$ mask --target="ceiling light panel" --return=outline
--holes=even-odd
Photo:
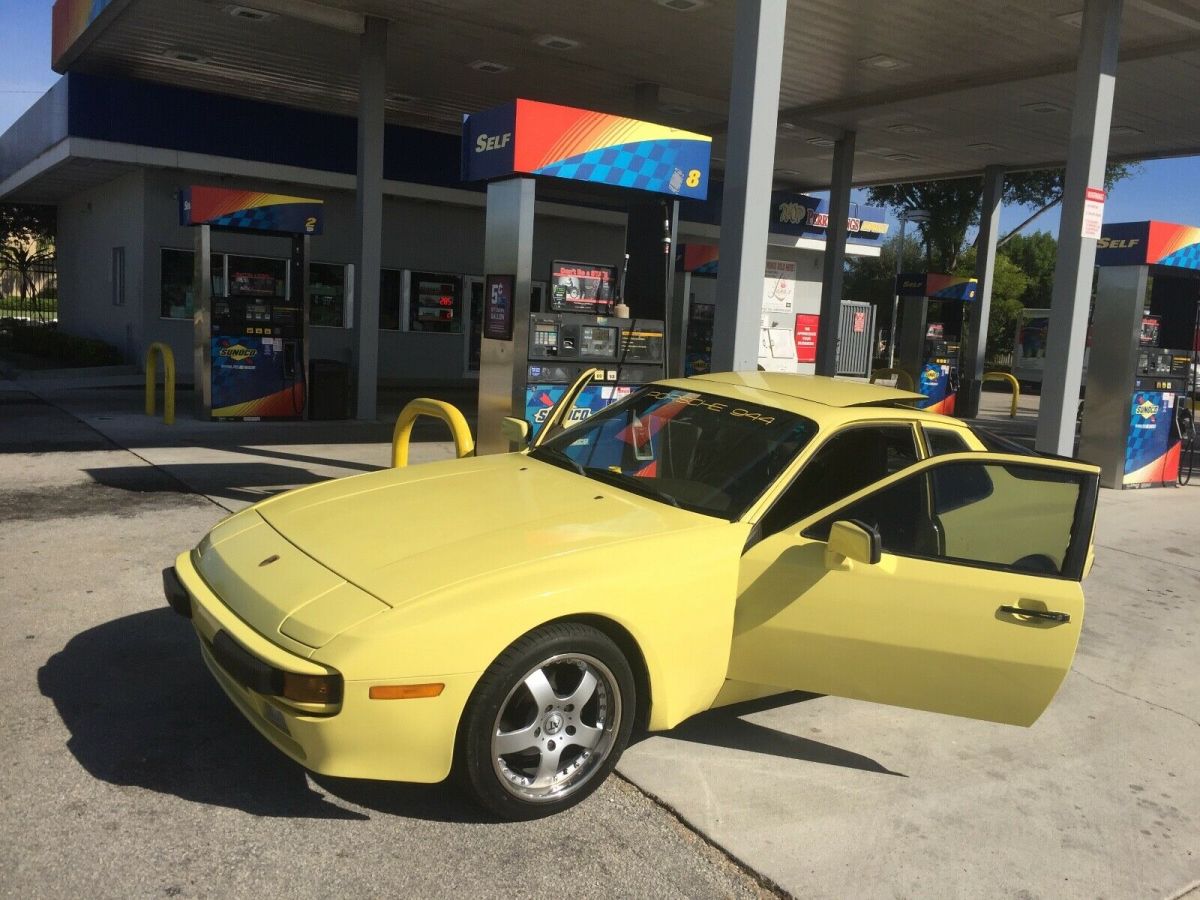
[[[485,60],[475,60],[469,64],[469,68],[488,74],[498,74],[510,71],[512,67],[508,65],[496,62]]]
[[[536,44],[544,48],[559,51],[567,51],[575,49],[581,46],[581,42],[573,39],[557,35],[546,34],[538,36],[535,40]]]
[[[913,123],[899,123],[887,126],[887,130],[895,134],[914,135],[927,134],[931,132],[930,128]]]
[[[882,54],[878,54],[870,57],[859,59],[860,64],[872,68],[883,70],[892,70],[906,68],[912,64],[908,61]]]
[[[678,12],[691,12],[704,7],[708,5],[708,0],[653,0],[656,4],[671,10]]]
[[[1049,114],[1065,112],[1067,107],[1048,101],[1036,101],[1030,103],[1022,104],[1021,109],[1025,111],[1040,114]]]
[[[277,18],[277,14],[249,6],[231,5],[225,8],[226,13],[232,17],[241,21],[256,22],[265,22]]]
[[[172,48],[163,52],[163,57],[177,62],[189,64],[203,64],[209,62],[210,58],[204,54],[194,50],[181,48]]]

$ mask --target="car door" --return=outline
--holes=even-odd
[[[945,455],[922,461],[824,509],[752,546],[743,557],[728,678],[1012,724],[1031,725],[1051,701],[1072,661],[1082,624],[1083,598],[1080,582],[1086,570],[1093,526],[1099,470],[1080,463],[1014,455],[972,452]],[[853,520],[878,539],[874,558],[855,559],[832,552],[827,542],[834,524]]]

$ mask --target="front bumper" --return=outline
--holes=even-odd
[[[306,710],[242,684],[219,664],[211,649],[216,633],[223,631],[252,656],[274,669],[302,674],[325,674],[338,667],[289,652],[249,627],[216,596],[196,570],[188,552],[177,557],[174,570],[164,570],[164,590],[173,609],[190,618],[199,638],[203,658],[218,683],[251,724],[278,749],[313,772],[334,776],[432,783],[443,780],[450,771],[458,722],[478,675],[423,676],[418,678],[357,679],[352,672],[341,671],[345,681],[342,702],[336,707]],[[432,682],[440,681],[446,685],[440,697],[403,700],[370,700],[369,691],[372,685]]]

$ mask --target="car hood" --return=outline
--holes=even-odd
[[[713,525],[714,519],[624,491],[519,454],[503,454],[377,472],[318,484],[274,498],[254,509],[289,544],[333,574],[392,607],[479,576],[514,567],[534,568],[553,557],[641,540],[670,532]]]

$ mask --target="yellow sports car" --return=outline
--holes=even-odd
[[[1053,698],[1072,660],[1082,623],[1082,580],[1090,564],[1098,470],[1085,464],[1015,452],[952,418],[915,411],[911,392],[822,378],[762,373],[722,373],[652,384],[570,428],[572,391],[556,407],[535,441],[519,452],[387,470],[317,484],[268,499],[223,521],[164,573],[168,600],[195,625],[207,667],[248,720],[279,749],[316,773],[434,783],[455,770],[478,801],[503,819],[533,818],[568,808],[598,787],[615,764],[635,727],[661,731],[713,706],[794,689],[1021,725],[1031,725]]]

